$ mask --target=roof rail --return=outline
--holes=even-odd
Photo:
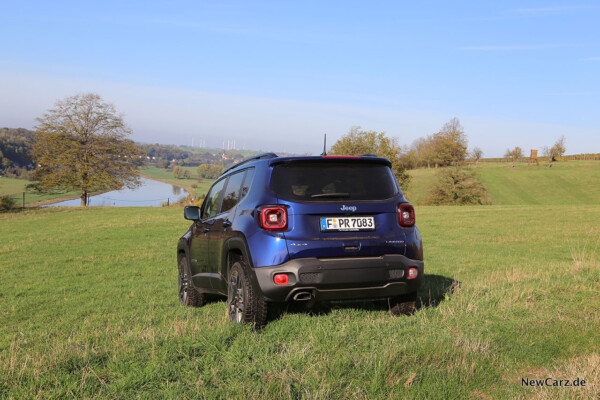
[[[375,154],[371,153],[366,153],[368,154],[363,154],[360,156],[365,157],[379,157]]]
[[[224,174],[231,170],[236,168],[244,164],[255,160],[264,159],[269,159],[276,158],[279,156],[274,153],[263,153],[261,154],[247,158],[231,166],[225,170],[222,174]]]

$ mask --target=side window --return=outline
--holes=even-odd
[[[253,179],[255,171],[254,168],[251,168],[247,170],[246,176],[244,181],[243,184],[240,195],[240,199],[242,199],[248,192],[251,186]]]
[[[218,210],[219,202],[223,189],[226,179],[223,179],[213,185],[206,197],[201,219],[205,219],[210,218],[216,215]]]
[[[246,171],[242,171],[237,173],[230,176],[225,190],[221,208],[221,212],[227,211],[234,207],[240,200],[240,189],[242,185]]]

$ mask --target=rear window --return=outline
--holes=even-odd
[[[313,162],[301,161],[282,164],[275,166],[271,178],[270,188],[282,198],[291,200],[314,201],[341,200],[345,199],[354,200],[372,200],[387,199],[396,195],[395,178],[389,166],[373,163],[353,162],[343,161]]]

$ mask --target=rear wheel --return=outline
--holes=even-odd
[[[230,320],[236,323],[251,323],[254,329],[260,329],[264,327],[267,319],[267,304],[261,292],[255,287],[249,277],[248,267],[242,262],[235,262],[230,269],[227,283],[228,291],[228,298],[227,302],[228,308],[228,316]]]
[[[398,316],[405,315],[412,315],[414,314],[417,296],[417,291],[399,296],[392,297],[388,299],[388,303],[389,309],[392,315]]]
[[[191,280],[186,255],[181,253],[178,258],[178,270],[179,274],[178,289],[180,303],[186,306],[198,307],[204,305],[205,302],[204,295],[199,293],[194,287]]]

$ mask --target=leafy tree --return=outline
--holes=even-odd
[[[457,118],[453,118],[442,127],[441,131],[433,135],[434,151],[435,155],[434,160],[437,165],[442,166],[457,165],[463,162],[467,156],[467,139],[462,126]]]
[[[166,169],[169,167],[169,162],[168,160],[160,159],[157,163],[157,167],[159,168]]]
[[[487,197],[487,192],[482,184],[477,178],[474,173],[459,167],[443,168],[438,174],[438,180],[434,186],[430,189],[429,193],[424,202],[429,205],[458,205],[485,204],[489,203]]]
[[[404,158],[408,166],[413,165],[416,167],[421,166],[429,167],[433,166],[437,167],[442,166],[458,165],[463,163],[468,154],[467,149],[467,139],[462,126],[457,118],[453,118],[442,127],[440,131],[425,138],[420,138],[413,142],[411,150],[405,154]]]
[[[412,149],[408,153],[413,152],[414,156],[414,160],[415,168],[421,166],[425,166],[428,168],[435,164],[435,152],[436,154],[435,144],[432,136],[428,136],[427,138],[420,138],[414,141],[412,145]]]
[[[479,160],[481,159],[483,155],[483,151],[479,147],[475,147],[472,152],[472,156],[475,160],[475,167],[477,168]]]
[[[551,168],[552,162],[557,160],[561,156],[566,152],[565,142],[566,140],[564,134],[555,142],[553,146],[549,148],[544,146],[543,150],[543,154],[549,158],[548,168]]]
[[[506,158],[511,158],[512,160],[512,166],[514,169],[516,161],[520,158],[523,157],[523,152],[521,148],[517,146],[513,149],[507,149],[504,156]]]
[[[200,178],[211,179],[215,179],[219,177],[221,173],[223,168],[219,165],[211,164],[201,164],[197,169],[197,173]]]
[[[333,155],[351,155],[374,154],[389,159],[392,163],[392,168],[397,179],[402,189],[406,190],[410,181],[410,176],[407,172],[401,158],[401,148],[397,143],[395,138],[391,139],[385,136],[385,132],[367,131],[362,131],[360,127],[352,127],[348,133],[340,138],[331,148],[329,153]]]
[[[184,176],[184,170],[181,166],[177,165],[173,167],[173,174],[174,178],[178,179],[182,179]]]
[[[86,206],[90,192],[101,190],[116,190],[124,187],[133,188],[139,185],[139,179],[136,168],[141,165],[143,152],[130,140],[125,138],[132,133],[112,104],[104,102],[99,95],[90,93],[72,96],[56,102],[54,107],[38,119],[32,153],[33,158],[38,165],[33,178],[40,181],[42,189],[57,188],[80,191],[81,206]]]
[[[191,179],[191,172],[189,170],[185,170],[183,176],[186,179]]]

